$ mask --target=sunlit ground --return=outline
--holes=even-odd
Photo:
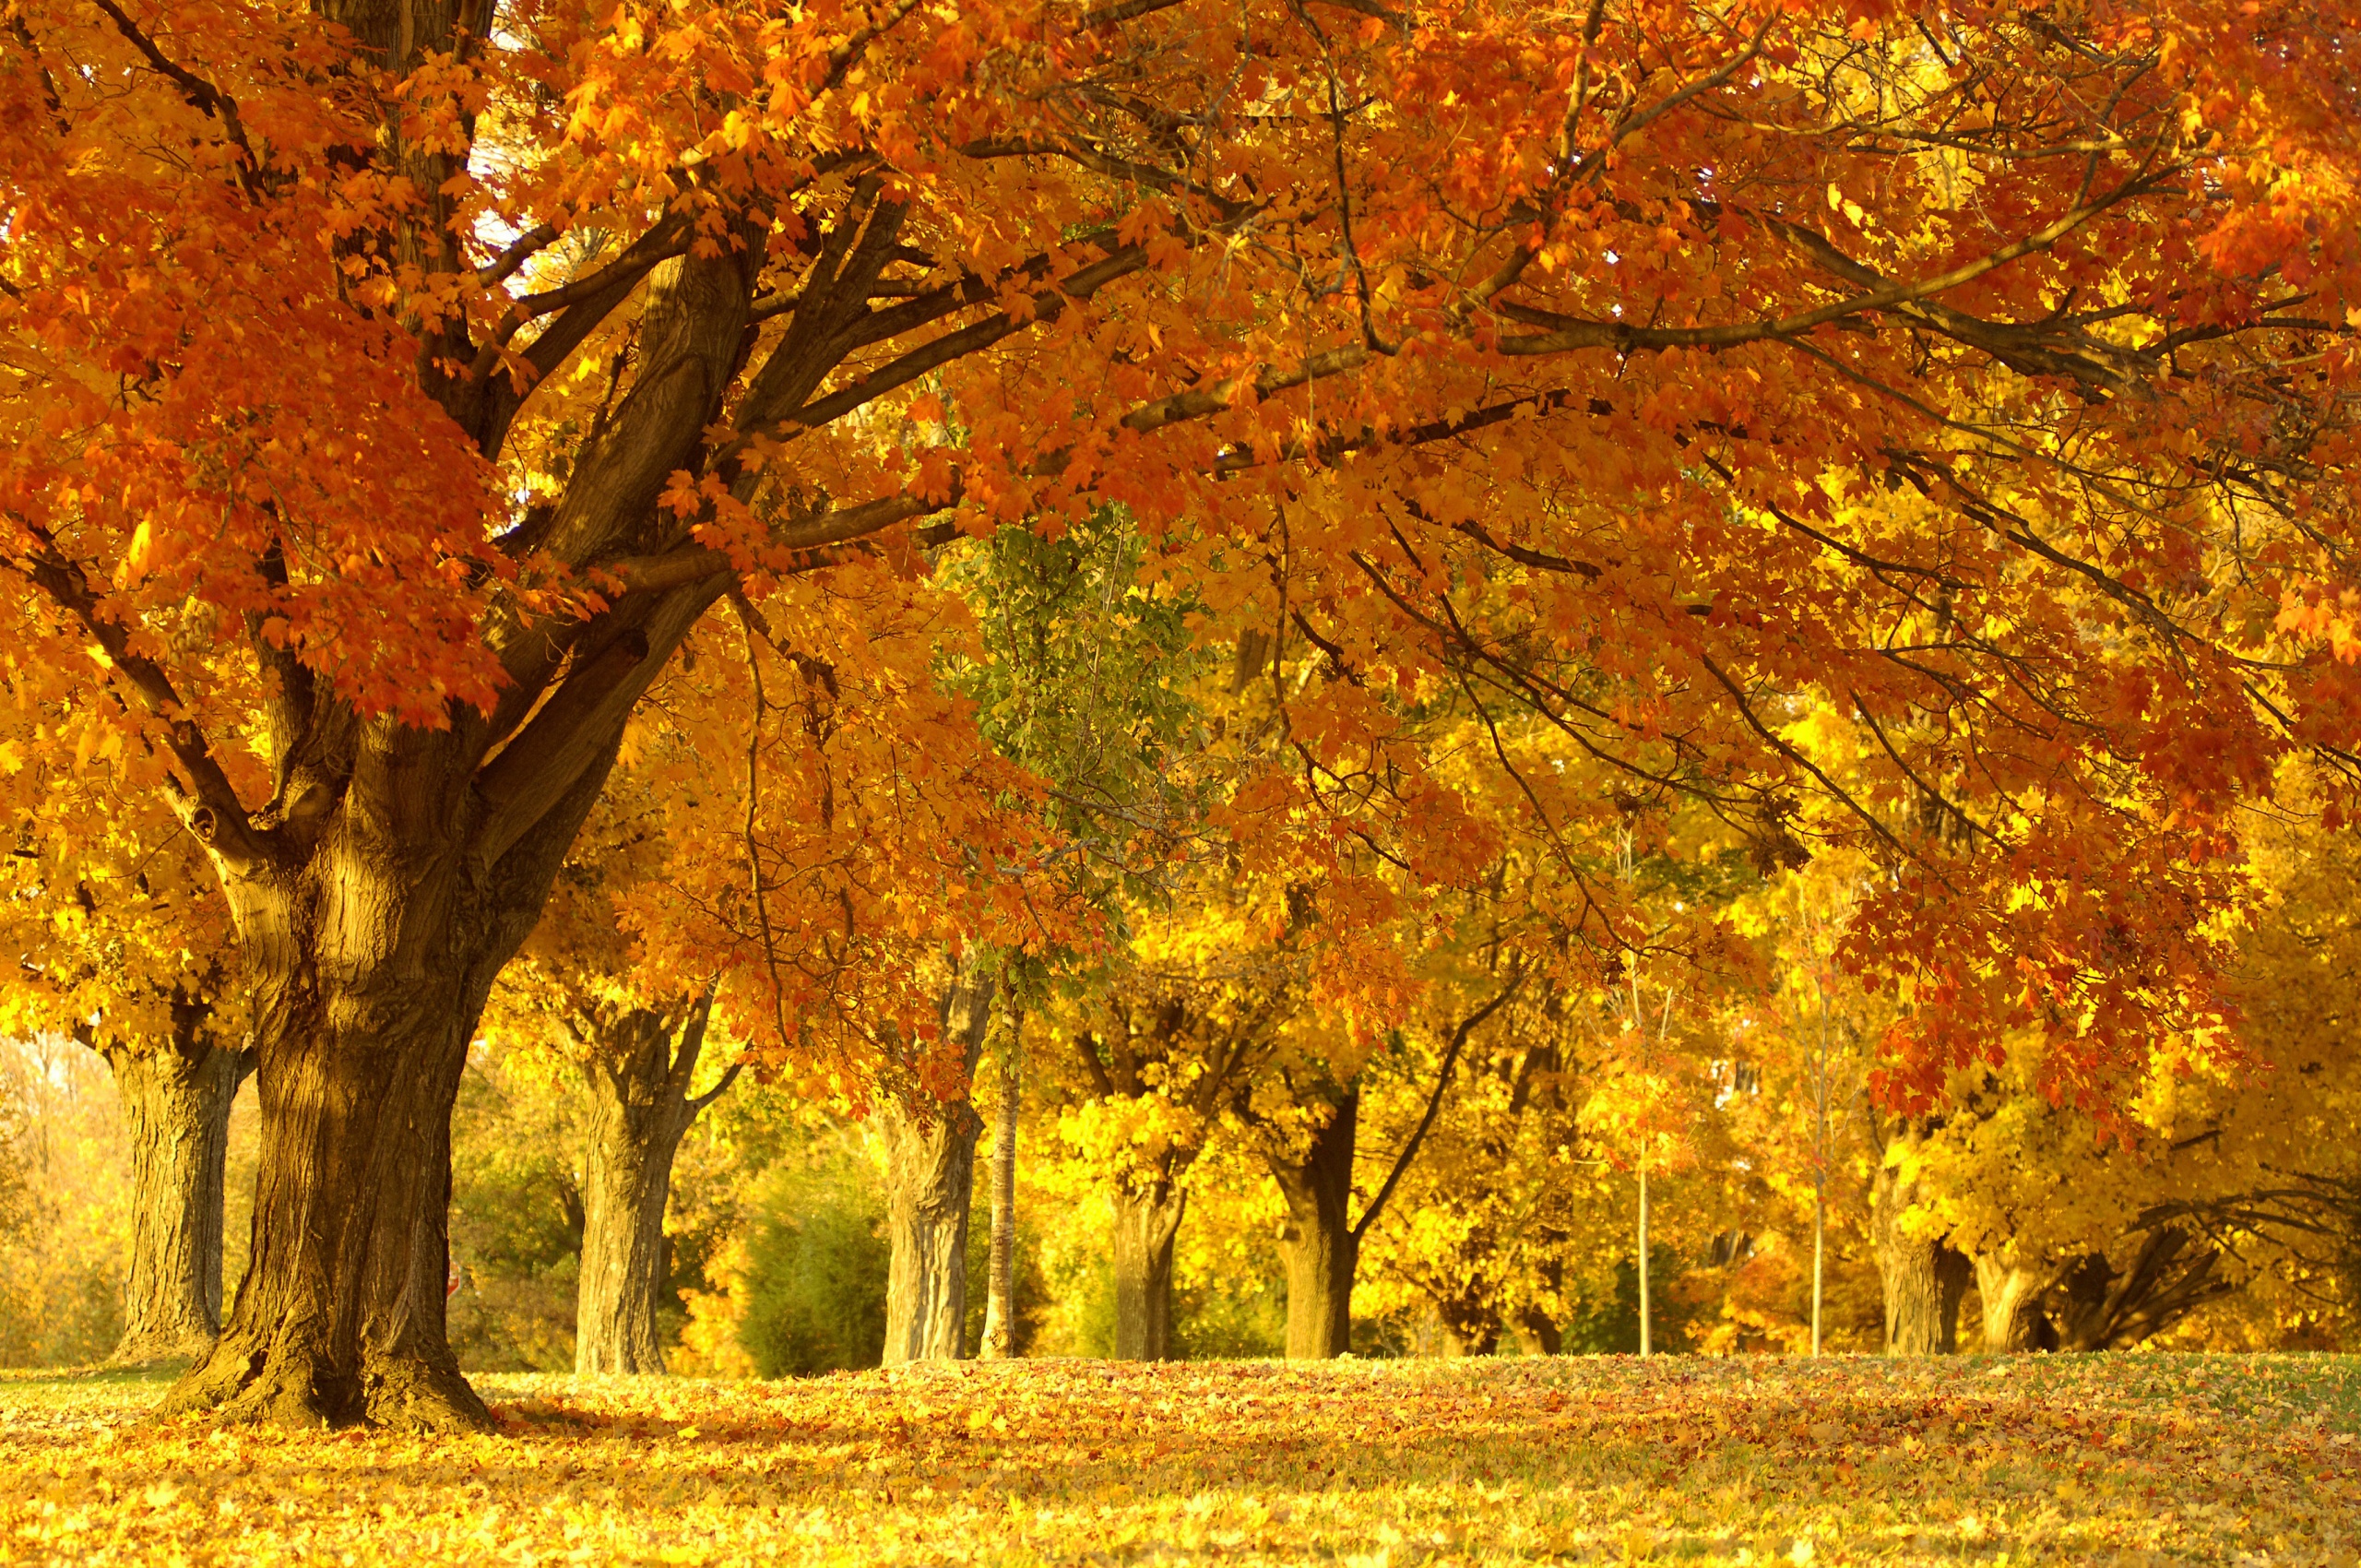
[[[2352,1563],[2361,1533],[2361,1358],[2129,1356],[1905,1362],[1587,1359],[1138,1367],[1072,1360],[983,1364],[767,1384],[497,1376],[479,1380],[506,1425],[499,1435],[445,1443],[351,1431],[303,1437],[142,1420],[160,1377],[0,1375],[0,1560],[79,1562],[274,1562],[1416,1563],[1622,1561]]]

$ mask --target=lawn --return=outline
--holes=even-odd
[[[358,1431],[291,1436],[142,1420],[161,1385],[153,1377],[0,1374],[0,1558],[21,1562],[227,1562],[1432,1563],[1665,1560],[1690,1562],[2354,1562],[2361,1531],[2361,1358],[2123,1356],[1911,1362],[1591,1359],[1133,1366],[1081,1361],[967,1364],[766,1384],[503,1376],[480,1380],[506,1425],[500,1434],[444,1443]]]

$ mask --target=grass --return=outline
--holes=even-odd
[[[142,1420],[167,1374],[0,1375],[0,1558],[22,1562],[728,1562],[1102,1564],[1553,1562],[2354,1562],[2361,1523],[2361,1358],[2130,1356],[1927,1361],[1612,1359],[1136,1367],[1082,1361],[967,1364],[765,1384],[502,1376],[480,1380],[506,1425],[498,1435],[445,1443],[360,1431],[293,1435]]]

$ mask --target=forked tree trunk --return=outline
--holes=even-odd
[[[496,973],[533,927],[564,853],[605,779],[612,741],[491,867],[471,862],[441,826],[456,808],[437,797],[431,768],[409,750],[368,755],[353,788],[370,808],[338,810],[300,861],[266,861],[226,882],[254,999],[260,1144],[247,1272],[213,1351],[191,1367],[158,1408],[165,1415],[210,1409],[227,1419],[304,1427],[361,1421],[414,1431],[467,1431],[491,1426],[490,1412],[459,1372],[445,1334],[451,1114],[471,1038]],[[425,771],[422,778],[393,771],[403,762]]]
[[[125,1332],[111,1359],[121,1364],[200,1357],[209,1350],[220,1328],[226,1152],[231,1105],[251,1063],[243,1051],[217,1039],[209,1026],[209,1008],[175,1003],[171,1039],[103,1049],[124,1103],[131,1140],[132,1234],[127,1267]]]
[[[972,1198],[974,1153],[981,1120],[964,1094],[951,1104],[912,1104],[901,1095],[887,1095],[882,1113],[886,1156],[890,1254],[884,1360],[886,1365],[965,1357],[967,1249]],[[972,960],[964,960],[939,1004],[943,1033],[963,1052],[963,1084],[974,1073],[989,1021],[993,982]]]
[[[657,1321],[668,1270],[663,1225],[675,1156],[700,1111],[727,1090],[738,1073],[735,1063],[705,1096],[689,1095],[709,1023],[712,995],[709,990],[678,1020],[651,1010],[636,1009],[585,1031],[593,1054],[586,1065],[593,1104],[584,1167],[584,1232],[577,1290],[575,1364],[576,1373],[662,1373],[665,1370]]]
[[[1974,1261],[1983,1315],[1984,1350],[1987,1354],[2024,1353],[2042,1347],[2046,1321],[2041,1305],[2048,1282],[2047,1275],[2010,1263],[1997,1256],[1978,1254]]]
[[[1349,1214],[1357,1134],[1358,1096],[1356,1089],[1338,1098],[1329,1120],[1313,1135],[1299,1160],[1271,1153],[1265,1158],[1287,1203],[1287,1218],[1281,1238],[1287,1281],[1287,1354],[1289,1359],[1332,1359],[1350,1348],[1350,1300],[1357,1268],[1358,1242]]]
[[[991,1227],[987,1302],[979,1348],[981,1359],[1006,1359],[1015,1355],[1014,1303],[1015,1181],[1021,1084],[1018,1035],[1013,1021],[1007,1050],[1001,1062],[1000,1097],[991,1166]]]
[[[1872,1188],[1872,1220],[1883,1295],[1886,1355],[1894,1357],[1956,1353],[1957,1314],[1974,1268],[1966,1255],[1951,1248],[1940,1238],[1911,1234],[1903,1220],[1917,1194],[1916,1176],[1895,1165],[1880,1164]],[[1911,1125],[1896,1134],[1915,1146],[1924,1135]]]
[[[1115,1313],[1114,1359],[1157,1361],[1172,1357],[1172,1264],[1176,1237],[1185,1210],[1186,1194],[1170,1182],[1159,1181],[1145,1186],[1118,1186],[1113,1194],[1112,1255]]]

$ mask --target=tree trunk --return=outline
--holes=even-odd
[[[417,1431],[483,1430],[491,1413],[461,1375],[445,1335],[451,1115],[469,1043],[495,975],[534,926],[568,846],[606,779],[613,739],[490,865],[480,863],[449,825],[469,815],[437,793],[431,742],[375,745],[373,731],[346,802],[305,854],[278,849],[225,880],[254,1000],[260,1145],[247,1270],[222,1335],[158,1407],[162,1415],[211,1409],[227,1419],[297,1426],[363,1422]]]
[[[1885,1352],[1889,1357],[1956,1353],[1957,1314],[1974,1268],[1967,1257],[1937,1238],[1911,1235],[1902,1221],[1917,1194],[1916,1174],[1893,1164],[1880,1163],[1872,1188],[1872,1220],[1884,1299]],[[1916,1125],[1906,1124],[1895,1134],[1913,1148],[1925,1135]]]
[[[974,1151],[981,1120],[965,1095],[948,1104],[929,1104],[914,1091],[886,1096],[882,1117],[886,1148],[890,1253],[884,1364],[961,1359],[966,1355],[967,1248],[972,1196]],[[963,1086],[973,1075],[988,1027],[993,985],[973,959],[962,960],[939,1005],[944,1036],[963,1051]]]
[[[1448,1359],[1488,1357],[1497,1352],[1501,1326],[1499,1317],[1489,1307],[1469,1298],[1438,1301],[1436,1319],[1442,1357]]]
[[[2198,1243],[2177,1227],[2166,1225],[2133,1234],[2140,1241],[2128,1266],[2119,1269],[2106,1253],[2092,1253],[2080,1260],[2060,1282],[2055,1326],[2058,1348],[2078,1352],[2130,1348],[2167,1328],[2206,1302],[2236,1289],[2221,1270],[2221,1254]]]
[[[1528,1356],[1557,1356],[1562,1352],[1562,1331],[1555,1321],[1536,1308],[1527,1307],[1521,1312],[1517,1320],[1519,1336],[1524,1352]]]
[[[1114,1218],[1112,1250],[1115,1315],[1114,1359],[1158,1361],[1171,1359],[1172,1300],[1172,1263],[1175,1241],[1185,1210],[1186,1194],[1169,1182],[1160,1180],[1145,1187],[1118,1186],[1113,1195]]]
[[[708,991],[678,1024],[654,1010],[635,1009],[591,1031],[592,1058],[587,1065],[593,1102],[584,1170],[584,1230],[577,1293],[575,1373],[662,1373],[665,1370],[657,1320],[668,1271],[663,1225],[675,1155],[699,1111],[728,1088],[737,1073],[735,1064],[710,1092],[693,1099],[689,1094],[709,1022],[712,995]]]
[[[991,1167],[991,1229],[987,1305],[979,1350],[982,1359],[1006,1359],[1015,1355],[1014,1306],[1015,1176],[1021,1083],[1018,1037],[1014,1022],[1001,1069],[1000,1098]]]
[[[208,1357],[191,1368],[162,1406],[165,1413],[215,1407],[231,1416],[296,1426],[362,1421],[434,1431],[489,1426],[489,1412],[460,1374],[444,1331],[450,1170],[449,1118],[480,1000],[463,1014],[458,1000],[415,984],[353,995],[290,987],[259,1022],[261,1136],[251,1257],[231,1319]]]
[[[2046,1322],[2041,1304],[2048,1282],[2047,1277],[1990,1255],[1976,1255],[1974,1264],[1983,1312],[1984,1352],[1991,1354],[2029,1352],[2041,1347]]]
[[[1358,1090],[1350,1090],[1338,1099],[1329,1121],[1315,1133],[1299,1161],[1271,1153],[1265,1158],[1286,1201],[1288,1217],[1281,1236],[1287,1279],[1287,1355],[1290,1359],[1331,1359],[1349,1350],[1351,1294],[1357,1268],[1358,1241],[1349,1217],[1358,1118]]]
[[[125,1045],[104,1050],[121,1095],[130,1131],[133,1230],[128,1259],[125,1332],[111,1359],[121,1364],[201,1357],[209,1350],[220,1328],[225,1171],[229,1118],[235,1093],[251,1065],[245,1053],[213,1036],[208,1007],[175,1003],[172,1037],[143,1050]]]

